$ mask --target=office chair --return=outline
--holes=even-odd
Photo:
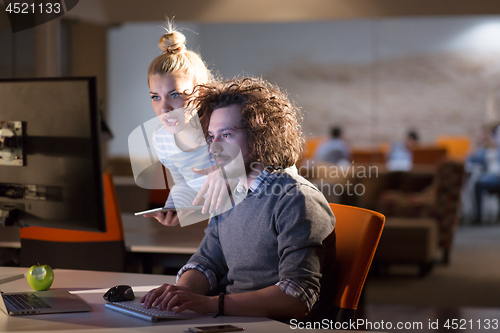
[[[345,322],[354,319],[361,293],[384,226],[385,219],[384,215],[374,211],[351,206],[330,203],[330,207],[335,215],[336,221],[335,232],[327,242],[327,251],[321,286],[320,297],[306,320],[321,320],[325,318],[339,322]]]
[[[436,145],[439,147],[444,147],[447,151],[447,158],[452,160],[465,161],[472,148],[471,139],[469,136],[449,135],[439,135],[436,139]]]
[[[104,172],[103,177],[107,232],[95,232],[81,231],[36,227],[20,228],[21,247],[20,258],[20,265],[26,267],[39,263],[49,265],[53,268],[92,270],[124,272],[126,254],[121,216],[114,185],[110,174]]]

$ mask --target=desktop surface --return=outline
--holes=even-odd
[[[195,253],[204,235],[204,228],[207,227],[200,222],[194,225],[183,227],[178,226],[172,227],[163,226],[155,218],[147,218],[140,216],[135,216],[129,213],[122,213],[122,220],[124,231],[125,244],[127,251],[138,253],[157,253],[180,254],[191,254]],[[11,248],[20,248],[20,242],[19,229],[15,226],[1,229],[0,236],[0,247]]]
[[[51,290],[63,289],[79,295],[89,303],[93,308],[91,312],[18,316],[9,316],[0,311],[0,332],[56,332],[60,333],[69,332],[85,333],[90,330],[94,332],[187,332],[190,327],[211,325],[230,324],[243,327],[247,333],[258,332],[293,332],[290,326],[267,318],[255,317],[221,316],[213,319],[214,314],[200,315],[191,312],[192,318],[187,320],[163,321],[152,323],[139,319],[121,314],[105,308],[105,301],[102,296],[111,287],[116,285],[125,284],[132,286],[137,297],[142,297],[147,291],[164,283],[175,283],[175,276],[169,276],[145,274],[101,272],[54,269],[55,277]],[[2,284],[0,289],[5,292],[31,291],[25,278]],[[13,275],[26,273],[28,268],[10,267],[0,267],[0,276]],[[320,332],[320,330],[308,330],[308,332]]]

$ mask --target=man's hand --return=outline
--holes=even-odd
[[[212,313],[218,313],[218,297],[212,297],[195,294],[184,289],[173,285],[164,284],[164,285],[152,290],[141,299],[142,302],[146,308],[150,308],[152,306],[156,306],[161,310],[167,310],[172,311],[173,309],[175,313],[179,313],[185,310],[190,310],[201,314]]]
[[[186,288],[179,287],[165,283],[159,287],[151,290],[144,296],[142,298],[140,302],[143,303],[145,308],[151,308],[151,306],[156,306],[163,301],[163,300],[168,292],[176,290],[184,289]]]

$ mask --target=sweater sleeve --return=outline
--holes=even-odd
[[[276,285],[286,294],[293,297],[300,299],[307,307],[310,312],[313,306],[319,298],[319,294],[314,288],[308,287],[305,282],[301,285],[295,281],[290,279],[281,279]]]
[[[205,269],[204,273],[209,281],[212,290],[219,284],[227,273],[228,269],[219,240],[217,223],[218,221],[217,217],[211,217],[209,224],[205,230],[205,235],[197,251],[189,260],[185,267],[187,268],[202,267]],[[208,276],[215,277],[216,282],[213,278],[208,278]]]
[[[282,290],[286,292],[286,286],[300,286],[301,288],[291,288],[290,295],[300,298],[310,309],[316,300],[320,290],[320,281],[323,264],[329,264],[323,262],[326,251],[324,243],[327,236],[334,230],[335,218],[324,196],[315,188],[305,185],[297,185],[284,193],[275,210],[275,222],[278,235],[279,271],[280,282],[278,284]],[[296,291],[302,288],[304,292]]]

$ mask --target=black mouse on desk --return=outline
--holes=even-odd
[[[131,287],[127,285],[117,285],[117,286],[110,288],[103,296],[103,297],[106,301],[113,302],[129,301],[134,299],[136,297],[135,296]]]

